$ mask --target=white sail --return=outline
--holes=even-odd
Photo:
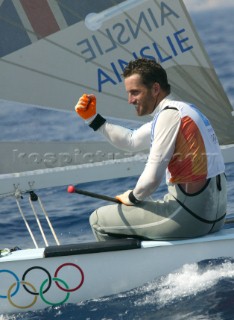
[[[134,110],[127,105],[121,75],[123,69],[128,61],[140,56],[150,57],[159,61],[167,69],[174,94],[178,97],[196,103],[209,118],[213,124],[219,137],[220,144],[234,143],[233,122],[231,115],[232,108],[216,76],[213,68],[193,27],[182,1],[176,0],[161,1],[151,0],[137,1],[134,7],[131,0],[125,2],[125,6],[115,10],[113,15],[113,8],[108,8],[106,15],[110,19],[104,19],[97,30],[92,30],[92,24],[85,23],[84,19],[73,25],[1,58],[0,66],[1,74],[0,95],[3,99],[14,100],[36,105],[68,110],[72,111],[77,99],[84,91],[93,92],[98,96],[98,109],[103,115],[121,118],[135,118]],[[219,127],[220,121],[226,124],[222,131]],[[91,7],[91,12],[95,11],[95,7]],[[104,13],[99,13],[101,19]]]
[[[220,143],[225,145],[234,143],[232,108],[193,26],[182,0],[107,1],[100,7],[97,1],[89,7],[85,2],[84,8],[81,2],[70,7],[63,1],[47,1],[47,11],[50,12],[51,24],[43,28],[43,21],[38,21],[43,16],[45,3],[40,5],[35,9],[42,14],[33,17],[33,10],[28,1],[10,2],[3,0],[0,7],[0,22],[3,28],[12,29],[15,47],[1,46],[0,72],[5,76],[0,77],[0,98],[61,110],[73,111],[73,107],[79,96],[86,92],[96,93],[98,104],[98,112],[105,116],[109,116],[122,119],[136,119],[135,110],[127,104],[127,99],[121,75],[124,68],[129,61],[138,57],[145,57],[155,59],[167,70],[174,97],[195,103],[210,119],[218,136]],[[23,41],[17,44],[17,35],[28,37],[29,41]],[[228,151],[228,162],[231,154],[233,162],[233,150],[225,149],[225,155]],[[15,19],[15,15],[10,15],[11,9],[18,13],[19,20]],[[18,161],[17,166],[23,158],[15,152]],[[1,37],[2,45],[9,40],[5,37]],[[26,170],[19,166],[17,170],[20,172]],[[43,167],[38,166],[32,170],[39,170]],[[139,119],[147,122],[149,117]],[[6,169],[2,174],[11,173]],[[77,170],[77,180],[81,173]],[[24,152],[18,149],[20,154]]]

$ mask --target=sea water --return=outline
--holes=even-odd
[[[30,320],[72,319],[89,320],[158,320],[230,320],[234,319],[234,260],[219,259],[210,261],[202,261],[197,264],[191,264],[185,265],[174,273],[167,275],[136,289],[120,294],[77,304],[49,308],[41,311],[21,313],[10,315],[1,315],[0,309],[0,320],[13,320],[17,319]],[[97,139],[96,135],[88,131],[84,123],[74,114],[69,114],[52,111],[30,108],[22,105],[19,107],[10,102],[0,101],[1,140],[39,140],[48,141],[52,140],[63,141],[80,140]],[[207,51],[215,67],[217,73],[233,106],[234,104],[234,57],[233,53],[234,43],[234,9],[222,11],[218,10],[197,13],[192,16],[194,22]],[[61,244],[86,241],[93,239],[88,222],[88,216],[97,207],[104,205],[104,201],[88,198],[83,196],[67,194],[65,186],[57,188],[40,190],[38,193],[49,215]],[[31,241],[14,201],[8,198],[1,199],[0,228],[0,247],[27,247]],[[134,186],[137,178],[126,178],[113,180],[82,184],[83,189],[113,196]],[[228,184],[228,214],[234,214],[234,169],[233,164],[227,164],[226,169]],[[163,183],[157,192],[157,196],[161,197],[166,191],[166,187]],[[48,239],[50,243],[54,245],[52,235]],[[44,245],[38,240],[39,245]]]

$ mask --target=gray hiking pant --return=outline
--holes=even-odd
[[[172,184],[168,186],[168,193],[164,196],[163,200],[151,201],[144,201],[136,206],[126,206],[121,204],[104,206],[94,211],[90,217],[90,224],[96,239],[99,241],[109,240],[117,237],[135,237],[144,239],[159,240],[173,240],[197,237],[213,232],[217,231],[224,225],[227,202],[226,179],[224,174],[221,174],[216,177],[207,180],[206,184],[199,192],[192,194],[188,194],[178,185]]]

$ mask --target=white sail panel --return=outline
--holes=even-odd
[[[97,95],[98,111],[105,116],[110,116],[118,118],[136,119],[135,110],[127,104],[125,91],[121,76],[123,69],[129,60],[141,57],[156,59],[167,69],[173,93],[178,98],[193,102],[206,114],[211,121],[217,133],[220,143],[227,144],[234,142],[232,108],[228,99],[222,88],[211,64],[192,25],[182,1],[178,0],[169,0],[165,1],[151,0],[137,1],[138,6],[132,6],[133,1],[127,0],[123,9],[117,9],[110,19],[105,18],[99,29],[95,30],[88,28],[84,16],[79,22],[1,58],[0,63],[1,74],[0,93],[1,98],[47,107],[72,111],[79,96],[86,92],[91,92]],[[220,123],[225,123],[225,127],[220,128]],[[107,8],[108,11],[113,13],[113,8]],[[140,120],[149,120],[147,117]],[[95,7],[90,10],[95,11]]]

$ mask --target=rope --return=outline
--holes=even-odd
[[[34,206],[30,197],[29,196],[29,201],[34,214],[40,231],[46,246],[48,246],[48,243],[46,238],[42,227],[39,219]]]
[[[44,232],[37,213],[33,204],[33,201],[38,201],[41,208],[43,212],[48,224],[55,241],[57,245],[60,245],[59,241],[53,228],[48,215],[39,197],[32,191],[30,191],[29,202],[30,204],[36,220],[43,239],[45,243],[46,247],[47,246],[49,245]],[[36,248],[38,248],[38,245],[33,234],[31,229],[28,223],[22,210],[18,199],[23,197],[22,196],[20,189],[16,189],[15,193],[15,197],[18,208],[27,228]]]
[[[44,214],[50,229],[57,244],[57,245],[61,245],[60,244],[57,237],[55,232],[53,228],[47,213],[41,201],[39,196],[38,195],[38,200],[41,208]]]
[[[30,235],[33,241],[36,248],[38,248],[37,241],[36,243],[35,237],[34,237],[30,227],[29,226],[29,225],[22,210],[18,200],[16,196],[16,202],[19,210],[24,221]]]

